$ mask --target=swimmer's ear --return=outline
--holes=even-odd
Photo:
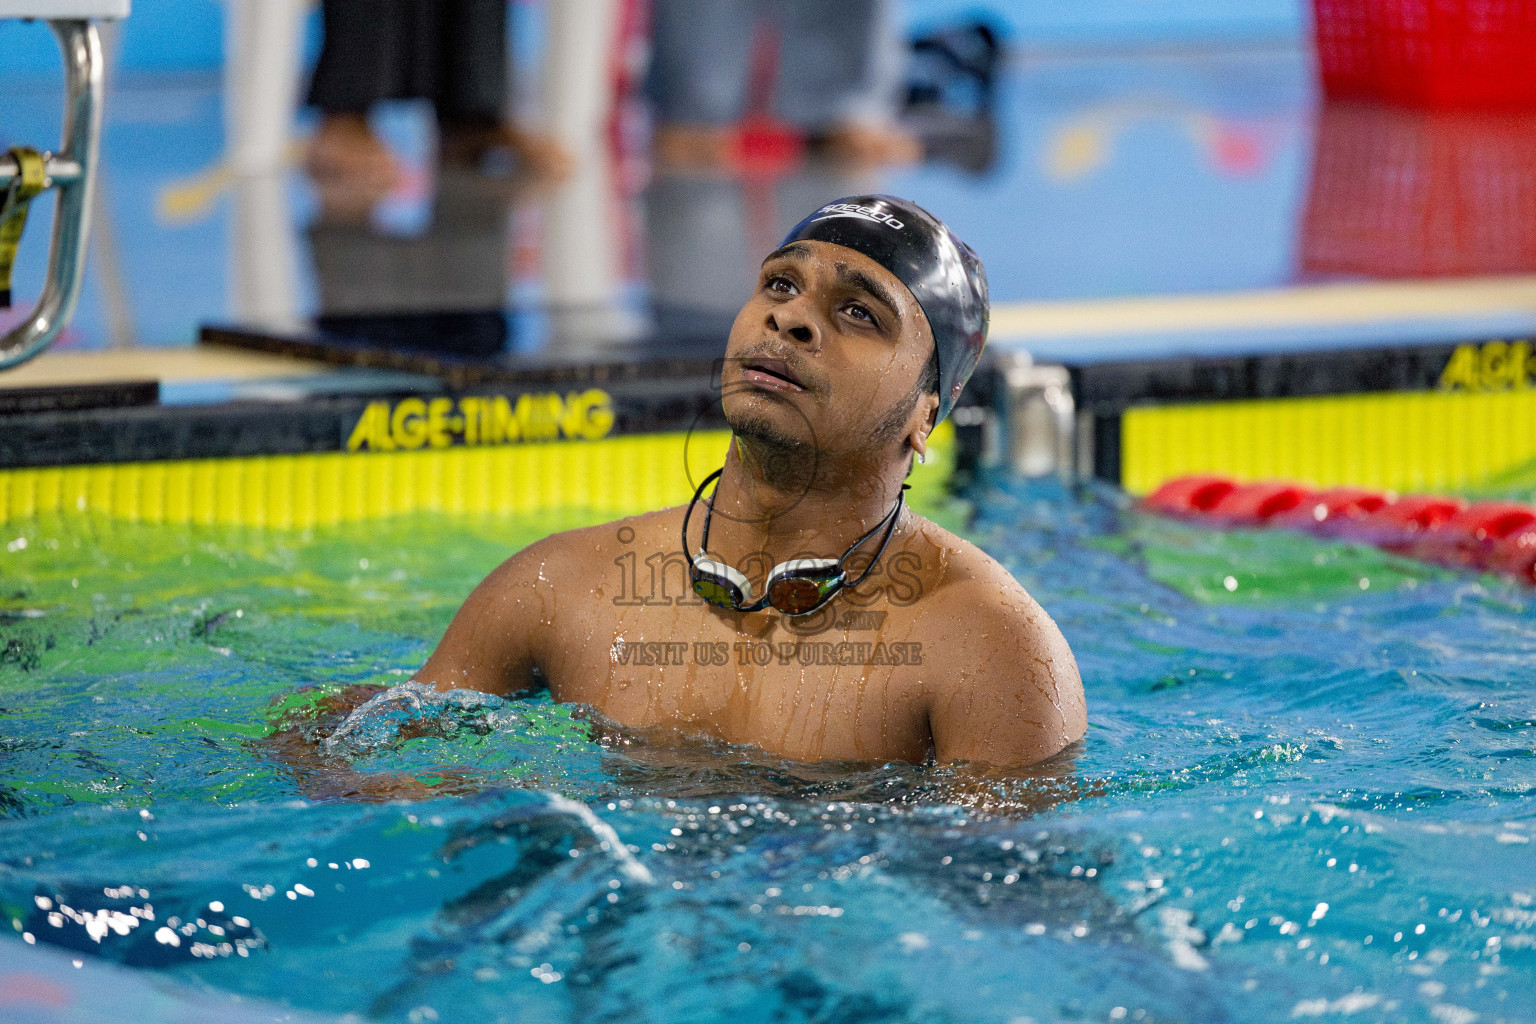
[[[908,443],[920,461],[925,458],[928,448],[928,438],[936,425],[939,402],[937,394],[929,392],[922,395],[917,403],[909,420]]]

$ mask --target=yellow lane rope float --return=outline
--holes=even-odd
[[[1354,486],[1401,491],[1525,491],[1536,485],[1536,347],[1526,339],[1459,345],[1444,366],[1435,389],[1154,405],[1127,408],[1121,419],[1121,483],[1130,494],[1146,495],[1170,480],[1202,474],[1226,475],[1241,481],[1283,479],[1316,487]]]
[[[731,434],[726,429],[527,443],[384,450],[369,448],[323,453],[136,462],[0,470],[0,525],[9,526],[42,514],[91,514],[131,522],[234,525],[286,529],[375,520],[415,512],[526,514],[579,509],[617,517],[685,503],[699,480],[723,461]],[[953,460],[953,429],[946,420],[930,438],[930,459],[911,474],[912,500],[920,506],[943,491]]]

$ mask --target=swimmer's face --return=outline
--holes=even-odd
[[[893,458],[906,456],[909,438],[920,444],[931,429],[939,398],[932,394],[915,395],[916,387],[935,349],[926,315],[903,283],[881,264],[852,249],[822,241],[796,241],[776,251],[763,263],[754,293],[740,311],[731,329],[722,376],[724,412],[737,435],[793,445],[814,444],[823,455],[862,450],[888,451]]]

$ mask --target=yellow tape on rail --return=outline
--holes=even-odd
[[[47,184],[46,161],[42,154],[33,149],[17,147],[9,150],[9,154],[16,162],[18,171],[5,190],[0,212],[0,308],[9,308],[11,304],[11,277],[16,255],[25,227],[30,201],[44,190]]]

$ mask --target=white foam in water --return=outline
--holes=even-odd
[[[429,735],[450,735],[463,728],[483,734],[525,724],[527,718],[501,698],[483,692],[461,689],[442,691],[412,680],[386,690],[354,710],[322,744],[328,753],[357,756],[394,742],[407,723],[420,723]]]
[[[648,884],[654,884],[654,878],[650,871],[636,859],[611,826],[598,817],[587,805],[551,792],[548,796],[551,806],[557,810],[570,814],[582,821],[598,840],[600,847],[614,855],[622,872],[632,880]]]

